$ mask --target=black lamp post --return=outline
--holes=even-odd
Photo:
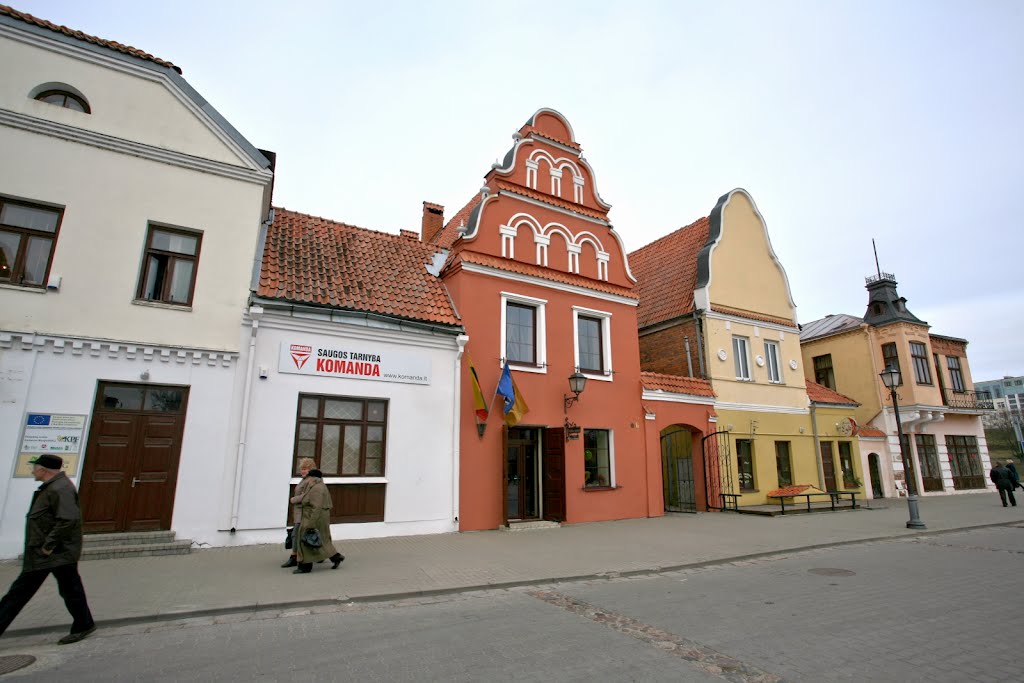
[[[901,374],[899,369],[890,365],[879,375],[883,383],[890,392],[897,426],[900,453],[908,488],[907,499],[910,518],[906,524],[907,528],[916,529],[926,529],[927,527],[919,517],[917,491],[916,475],[910,466],[908,456],[904,449],[904,438],[900,416],[896,389],[901,383]]]

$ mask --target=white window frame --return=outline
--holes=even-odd
[[[612,381],[614,376],[612,361],[611,332],[610,322],[612,317],[612,313],[581,307],[573,306],[573,335],[574,367],[588,378],[603,381]],[[605,369],[600,373],[580,369],[579,339],[578,330],[578,318],[581,316],[599,319],[601,323],[602,345],[602,363]]]
[[[765,340],[764,345],[766,369],[769,383],[779,384],[783,383],[780,355],[780,346],[778,342],[770,340]]]
[[[500,315],[500,353],[503,360],[506,353],[506,319],[507,303],[513,303],[535,307],[536,313],[535,346],[535,358],[536,366],[517,364],[510,364],[510,368],[515,371],[531,372],[543,374],[547,374],[546,353],[546,308],[547,300],[506,292],[501,292]]]
[[[734,366],[736,373],[736,379],[742,381],[752,381],[750,367],[749,344],[749,337],[734,335],[732,338],[734,361]]]

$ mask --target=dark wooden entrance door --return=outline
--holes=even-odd
[[[696,512],[694,465],[692,454],[692,433],[686,428],[674,426],[663,431],[660,438],[663,470],[663,485],[664,503],[666,511],[685,512]]]
[[[162,530],[170,530],[188,393],[188,387],[162,386],[100,382],[86,451],[80,492],[84,531],[88,533]]]
[[[884,498],[884,490],[881,481],[879,458],[878,453],[871,453],[869,456],[869,461],[870,479],[873,497],[876,498]]]
[[[566,516],[565,493],[565,430],[561,428],[550,428],[544,430],[544,454],[542,466],[543,478],[543,519],[553,521],[565,521]]]
[[[539,445],[537,435],[538,429],[516,428],[508,428],[506,452],[506,520],[535,520],[539,518],[540,511],[539,500]]]
[[[824,441],[820,443],[821,451],[821,459],[826,489],[828,491],[837,491],[836,484],[835,471],[832,442]]]

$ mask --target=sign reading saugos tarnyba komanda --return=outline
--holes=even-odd
[[[286,373],[401,383],[430,384],[431,364],[429,357],[413,354],[384,351],[371,345],[363,344],[320,346],[314,344],[281,342],[278,371]]]

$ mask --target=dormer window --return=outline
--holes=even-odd
[[[50,90],[37,95],[35,99],[44,102],[87,114],[91,113],[89,106],[84,100],[76,95],[66,91],[56,90]]]
[[[86,114],[91,114],[91,108],[88,100],[84,94],[72,85],[60,82],[49,82],[39,84],[28,93],[28,98]]]

